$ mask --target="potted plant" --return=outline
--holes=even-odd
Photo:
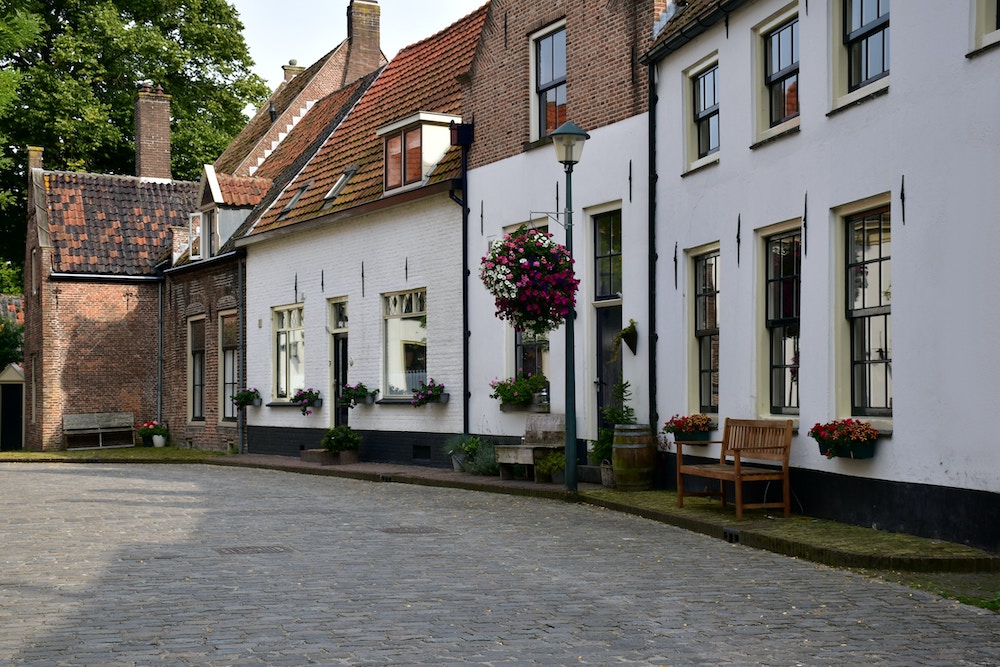
[[[376,395],[380,392],[378,389],[372,390],[368,390],[364,383],[360,382],[355,385],[345,384],[341,390],[340,405],[351,409],[357,405],[362,404],[372,404]]]
[[[717,427],[705,413],[697,413],[687,416],[676,414],[664,424],[663,432],[673,434],[676,441],[690,442],[688,441],[700,442],[709,441],[710,432]]]
[[[232,401],[239,410],[250,405],[258,407],[262,404],[262,398],[257,388],[244,388],[237,391],[232,397]]]
[[[820,452],[828,458],[839,457],[846,457],[858,459],[874,457],[874,446],[879,433],[870,423],[850,418],[814,424],[808,435],[817,441]]]
[[[553,482],[560,483],[564,482],[565,458],[565,453],[561,450],[553,450],[535,462],[535,482]]]
[[[445,393],[445,385],[436,383],[431,378],[427,384],[420,380],[420,386],[413,391],[413,397],[410,403],[415,407],[421,406],[429,403],[448,403],[449,394]]]
[[[518,407],[525,407],[535,404],[541,405],[539,396],[547,389],[548,381],[543,374],[519,373],[512,377],[503,380],[495,379],[489,384],[493,390],[490,397],[501,401],[501,410],[506,411]],[[547,402],[543,407],[548,408]]]
[[[166,426],[154,420],[143,423],[136,428],[143,441],[144,446],[165,447],[169,432]]]
[[[482,444],[479,438],[475,436],[463,436],[454,438],[445,449],[445,455],[450,456],[453,463],[453,467],[456,472],[466,471],[467,462],[472,461],[476,456]]]
[[[312,388],[298,390],[291,399],[291,403],[299,406],[303,415],[308,415],[312,414],[311,407],[320,407],[322,404],[322,399],[319,391]]]
[[[358,463],[358,451],[362,440],[361,436],[347,425],[340,425],[326,431],[321,443],[324,449],[337,457],[336,463],[343,464]]]
[[[632,353],[636,354],[638,338],[636,323],[634,319],[630,319],[629,324],[615,335],[612,341],[612,356],[609,362],[613,362],[618,359],[621,343],[624,341]]]
[[[480,278],[495,301],[497,317],[510,322],[517,330],[541,333],[554,329],[563,322],[574,306],[579,282],[574,276],[573,260],[565,247],[552,240],[552,234],[523,226],[491,243],[488,253],[481,259]]]

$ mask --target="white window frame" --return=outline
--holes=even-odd
[[[203,231],[203,217],[201,212],[189,213],[189,258],[194,260],[203,258],[204,248],[202,235]]]
[[[419,381],[429,382],[427,358],[428,337],[427,326],[427,289],[423,287],[402,291],[381,294],[383,327],[383,397],[389,399],[412,399],[412,391],[419,386]],[[406,345],[423,346],[424,372],[406,370]],[[409,337],[392,338],[396,327],[392,327],[392,321],[421,319],[424,324],[409,334],[404,333],[400,335]],[[405,303],[408,298],[413,300],[408,310],[393,309],[392,303]],[[403,364],[403,376],[401,384],[394,384],[393,380],[399,380],[396,365],[393,360]]]
[[[296,391],[305,388],[305,346],[304,303],[300,302],[272,308],[272,336],[270,340],[272,360],[272,395],[279,400],[290,402]],[[292,313],[298,310],[298,322],[297,326],[279,324],[282,315]],[[291,358],[298,359],[298,364],[301,368],[301,375],[297,378],[293,375]],[[282,333],[285,341],[284,353],[279,351],[279,341]],[[301,332],[297,340],[292,340],[294,332]],[[293,344],[298,348],[293,356]],[[301,379],[301,383],[296,383],[295,379]]]
[[[719,162],[721,153],[721,137],[722,133],[721,122],[721,101],[719,117],[719,149],[703,157],[698,156],[698,130],[694,115],[695,98],[694,93],[694,83],[697,77],[720,64],[718,52],[715,51],[685,70],[682,77],[682,83],[683,89],[679,97],[684,105],[684,111],[683,116],[685,129],[685,159],[686,171],[692,171],[708,165]],[[716,76],[721,74],[721,66]],[[722,94],[720,85],[720,99]]]
[[[545,138],[540,127],[540,107],[537,92],[537,42],[542,39],[560,30],[565,30],[567,24],[565,19],[548,25],[544,28],[531,34],[528,41],[529,59],[529,92],[530,138],[532,142]],[[567,83],[569,78],[567,70]],[[567,61],[568,59],[568,47],[567,49]]]
[[[204,424],[207,418],[207,340],[208,336],[206,316],[200,315],[187,319],[187,391],[188,397],[187,406],[188,423]],[[193,338],[192,334],[193,326],[197,323],[201,323],[204,339],[201,351],[200,385],[201,395],[201,413],[198,415],[196,402],[195,387],[197,371],[195,361],[195,349],[192,344]]]
[[[238,418],[238,411],[232,400],[233,394],[240,389],[239,382],[240,377],[239,368],[240,361],[239,346],[239,333],[237,329],[237,338],[234,348],[225,348],[224,320],[230,317],[236,319],[236,326],[239,326],[237,311],[229,310],[218,313],[218,329],[217,344],[218,366],[218,391],[220,408],[219,413],[219,423],[235,425]],[[233,393],[228,394],[226,390],[227,380],[227,361],[226,356],[228,351],[232,351],[233,372],[232,379]]]
[[[800,126],[802,102],[801,95],[799,97],[799,110],[800,114],[772,127],[770,123],[770,102],[769,91],[766,81],[766,39],[771,33],[798,18],[798,2],[793,2],[753,28],[753,53],[756,100],[754,107],[755,141],[760,142],[789,131]],[[799,84],[801,84],[801,61],[800,60]],[[801,85],[798,88],[801,92]]]

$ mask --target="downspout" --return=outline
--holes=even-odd
[[[658,99],[656,92],[656,62],[652,61],[647,65],[649,106],[648,117],[648,254],[647,262],[648,286],[649,351],[648,360],[649,394],[649,422],[655,434],[659,420],[657,408],[657,346],[656,273],[657,256],[656,245],[656,221],[657,187],[658,176],[656,166],[656,150],[657,128],[656,110]]]
[[[451,123],[451,144],[461,146],[460,184],[462,195],[459,199],[453,189],[449,194],[450,198],[461,206],[462,214],[462,314],[463,330],[462,334],[463,350],[462,354],[463,398],[463,434],[468,435],[470,431],[470,401],[471,393],[469,389],[470,378],[469,369],[470,347],[469,314],[469,239],[468,224],[469,220],[468,195],[468,152],[474,137],[473,123]]]
[[[246,387],[244,376],[244,368],[246,360],[245,339],[245,313],[244,264],[244,253],[238,252],[237,259],[238,322],[237,373],[237,389],[241,389]],[[247,410],[244,408],[239,410],[240,415],[237,421],[237,453],[245,453],[244,441],[245,423]]]
[[[163,397],[163,375],[164,353],[164,309],[163,305],[164,295],[164,282],[162,279],[158,284],[158,339],[157,378],[157,392],[156,419],[158,423],[163,423],[162,417]]]

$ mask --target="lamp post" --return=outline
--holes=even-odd
[[[567,491],[574,493],[577,491],[577,447],[576,424],[575,347],[575,306],[566,317],[566,398],[565,451],[566,460],[565,481]],[[564,165],[566,176],[566,202],[565,217],[566,247],[571,261],[573,256],[572,187],[572,177],[573,167],[580,159],[585,141],[589,139],[589,135],[573,122],[566,122],[550,134],[556,153],[557,161]]]

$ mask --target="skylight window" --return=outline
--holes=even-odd
[[[344,171],[324,198],[327,203],[331,203],[340,193],[352,177],[358,172],[358,165],[352,165]]]
[[[294,208],[297,203],[313,183],[309,182],[300,188],[285,206],[282,210],[278,217],[278,221],[282,219]]]

